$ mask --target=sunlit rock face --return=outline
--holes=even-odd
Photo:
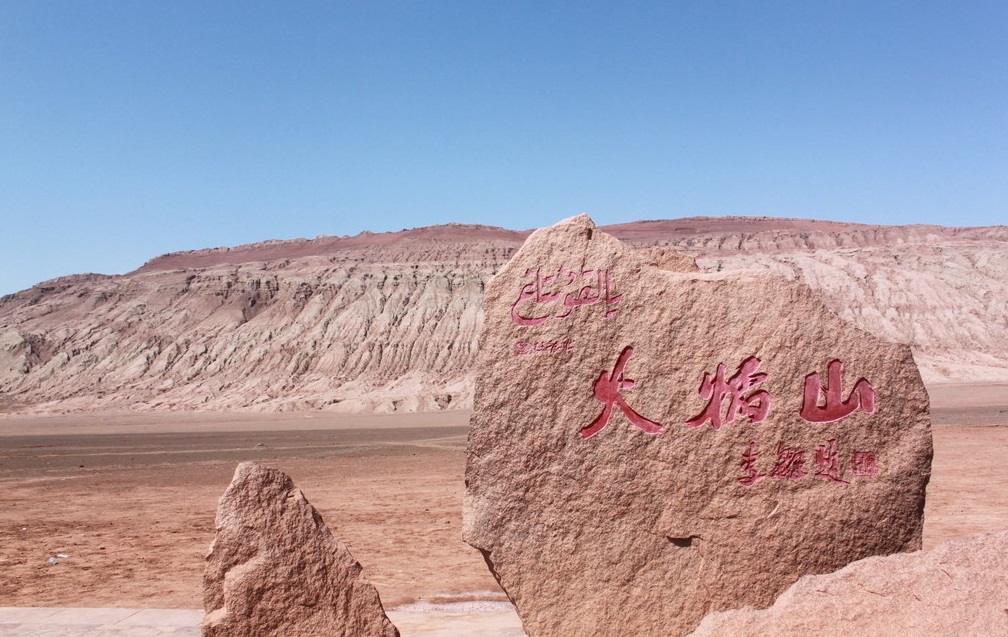
[[[232,482],[221,496],[216,517],[216,534],[206,558],[203,593],[205,612],[201,627],[202,637],[305,637],[325,635],[344,637],[400,637],[397,629],[386,616],[375,587],[362,576],[362,568],[343,543],[335,537],[314,508],[284,472],[245,461],[237,467]]]
[[[480,550],[532,636],[595,635],[681,635],[691,631],[708,611],[769,604],[802,574],[830,572],[861,557],[919,549],[932,449],[927,394],[908,346],[884,341],[835,316],[807,286],[764,271],[696,272],[688,262],[642,253],[579,217],[536,232],[487,286],[474,407],[467,451],[464,539]]]
[[[930,551],[870,558],[856,562],[834,573],[804,577],[782,594],[770,608],[758,610],[750,608],[713,614],[705,618],[692,637],[748,637],[752,635],[818,635],[832,637],[854,634],[869,634],[881,637],[903,637],[907,635],[927,635],[935,637],[1008,634],[1008,531],[943,543]]]

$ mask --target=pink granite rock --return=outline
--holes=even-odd
[[[695,273],[668,259],[640,253],[596,229],[584,215],[535,232],[486,288],[485,317],[467,459],[464,538],[479,550],[514,603],[530,636],[687,634],[709,611],[771,604],[778,594],[804,574],[830,572],[859,558],[920,548],[925,489],[930,474],[931,442],[927,395],[908,347],[883,341],[840,320],[805,286],[765,273]]]
[[[871,635],[877,637],[904,637],[922,635],[930,637],[958,637],[970,635],[1008,635],[1008,531],[947,542],[930,551],[868,558],[849,565],[832,574],[805,576],[785,591],[771,607],[762,610],[746,609],[721,612],[707,616],[691,637],[748,637],[754,635],[815,635],[821,637],[839,637],[853,635]]]
[[[203,637],[317,637],[323,635],[354,637],[398,637],[399,632],[385,614],[375,587],[361,576],[362,569],[343,543],[334,537],[312,505],[284,472],[247,462],[238,465],[232,482],[221,498],[216,519],[217,533],[209,552],[204,577],[204,605],[206,612],[202,625]]]

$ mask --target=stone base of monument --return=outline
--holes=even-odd
[[[909,635],[926,635],[930,637],[959,637],[967,635],[1008,635],[1008,531],[944,543],[930,551],[868,558],[851,564],[832,574],[805,576],[785,591],[771,607],[761,610],[749,609],[719,612],[707,616],[690,637],[748,637],[754,635],[813,635],[828,637],[860,634],[882,637],[905,637]]]

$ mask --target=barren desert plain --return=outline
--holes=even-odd
[[[467,601],[506,602],[479,552],[461,541],[466,441],[472,402],[472,367],[482,318],[478,308],[483,284],[521,243],[525,235],[499,229],[446,227],[380,235],[272,243],[163,256],[130,275],[65,277],[0,300],[0,606],[201,608],[203,559],[213,538],[216,504],[240,460],[254,460],[286,472],[361,563],[387,609],[445,608]],[[923,525],[925,550],[947,540],[1008,529],[1008,229],[899,228],[742,218],[629,224],[607,230],[636,245],[670,247],[692,256],[703,271],[737,268],[768,269],[809,284],[841,318],[885,337],[911,344],[930,396],[935,451]],[[471,634],[520,635],[514,615],[500,614]],[[403,635],[449,634],[434,611],[430,625]]]
[[[0,427],[0,606],[60,606],[156,608],[201,608],[203,558],[213,537],[216,503],[239,460],[255,460],[287,472],[365,568],[365,575],[377,586],[387,610],[422,600],[431,603],[505,599],[479,554],[460,539],[467,410],[450,412],[390,415],[296,414],[89,414],[3,418]],[[1008,528],[1008,385],[940,385],[931,387],[934,446],[934,460],[925,513],[924,548],[930,548],[943,541]],[[515,623],[504,618],[488,629],[504,635]],[[61,553],[71,556],[52,566],[47,559]]]

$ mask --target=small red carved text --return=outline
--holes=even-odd
[[[771,473],[771,477],[781,478],[793,480],[799,480],[808,474],[803,470],[805,452],[784,445],[783,443],[779,443],[777,449],[777,461]]]
[[[751,442],[747,450],[743,455],[740,466],[744,474],[738,478],[739,482],[745,486],[753,486],[767,475],[758,471],[756,465],[759,455],[759,449],[755,442]]]
[[[740,484],[750,488],[765,477],[792,480],[801,480],[810,475],[805,469],[805,450],[792,447],[780,442],[776,449],[776,458],[769,474],[760,471],[760,449],[755,442],[751,442],[742,454],[739,466],[743,473],[737,477]],[[844,469],[837,439],[830,439],[826,443],[818,445],[815,452],[814,478],[846,485],[850,482],[843,478]],[[865,451],[853,451],[850,457],[850,463],[855,477],[876,477],[880,473],[875,452]]]
[[[573,340],[569,339],[561,340],[548,340],[532,342],[519,341],[514,343],[513,349],[516,355],[523,355],[539,353],[549,354],[572,353],[575,351],[575,345]]]
[[[816,467],[816,477],[840,483],[848,483],[841,477],[843,470],[840,461],[837,442],[835,439],[830,439],[826,444],[817,446],[815,459]]]
[[[874,477],[878,475],[879,471],[875,453],[868,451],[854,451],[851,460],[853,467],[854,476]]]

